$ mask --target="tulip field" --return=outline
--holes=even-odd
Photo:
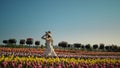
[[[44,57],[43,55],[43,51],[46,49],[37,48],[39,49],[31,48],[9,48],[1,47],[0,50],[0,68],[120,68],[120,53],[118,52],[86,52],[74,50],[63,50],[55,49],[55,51],[58,55],[58,57],[50,56],[52,57]]]
[[[20,57],[16,56],[18,57],[11,56],[5,57],[6,56],[1,56],[0,58],[1,68],[119,68],[120,66],[120,59],[108,59],[110,58],[105,59],[101,59],[97,58],[93,59],[87,58],[89,59],[84,59],[76,58],[78,59],[74,58],[54,58],[50,57],[52,58],[48,58],[40,57],[41,58],[37,57],[29,57],[31,56],[25,57]]]

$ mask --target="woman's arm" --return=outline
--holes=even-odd
[[[46,39],[46,34],[42,36],[41,39]]]

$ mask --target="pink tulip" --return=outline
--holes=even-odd
[[[60,64],[62,65],[58,64],[63,68],[65,68],[65,63],[63,62]]]
[[[2,67],[5,68],[7,67],[8,62],[4,61],[3,63],[2,61]]]
[[[44,64],[43,68],[47,68],[47,66],[48,65]]]
[[[49,66],[49,68],[55,68],[53,66]]]
[[[26,62],[26,66],[29,67],[31,65],[30,62]]]
[[[109,68],[110,66],[110,68],[114,68],[113,64],[110,64]]]
[[[11,65],[12,68],[15,68],[16,64],[15,62],[12,62]]]
[[[37,68],[42,68],[42,65],[40,64],[38,64]]]
[[[78,64],[78,68],[81,68],[81,66],[82,65]]]
[[[72,64],[70,64],[70,67],[74,68],[74,65]]]
[[[18,67],[16,68],[22,68],[22,64],[18,64]]]
[[[55,68],[65,68],[60,65],[62,64],[57,63]]]
[[[55,68],[65,68],[60,65]]]
[[[37,68],[37,64],[38,63],[34,62],[32,64],[31,62],[31,66],[34,68]]]
[[[51,63],[49,66],[49,68],[54,68],[53,64]]]
[[[118,68],[120,66],[118,65],[120,64],[116,63],[115,67]]]
[[[34,68],[37,68],[37,66],[35,65],[31,66]]]

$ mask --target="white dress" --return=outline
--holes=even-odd
[[[52,43],[51,40],[53,39],[45,39],[46,41],[46,48],[43,55],[46,56],[57,56],[57,55],[54,50],[52,45],[50,44]]]

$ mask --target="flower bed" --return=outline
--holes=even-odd
[[[91,58],[85,59],[83,59],[77,58],[78,59],[74,58],[45,58],[41,57],[43,58],[33,57],[29,57],[31,56],[25,57],[20,57],[16,56],[18,57],[13,56],[9,56],[5,57],[6,56],[0,56],[0,68],[2,67],[3,68],[119,68],[120,66],[120,59],[111,59],[107,58],[103,59],[96,58],[92,59]]]
[[[55,49],[55,51],[58,55],[59,58],[51,57],[43,57],[43,51],[46,49],[42,49],[38,48],[40,49],[30,48],[0,48],[0,68],[119,68],[120,66],[120,52],[88,52],[76,51],[75,53],[75,50],[61,50]]]
[[[1,49],[0,47],[0,55],[4,55],[3,54],[7,56],[8,55],[22,56],[33,56],[31,55],[38,56],[42,56],[43,55],[43,51],[46,49],[37,48],[39,49],[33,48],[6,48],[2,47]],[[87,56],[116,56],[120,57],[120,52],[88,52],[82,51],[68,50],[63,50],[55,49],[55,52],[60,56],[65,56],[66,58],[66,56],[70,57],[74,56],[72,57],[79,57],[84,56],[82,57]]]
[[[55,49],[56,54],[57,52],[58,57],[62,57],[67,58],[65,57],[70,58],[87,58],[85,59],[90,58],[118,58],[119,60],[120,56],[120,52],[86,52],[82,51],[84,52],[81,51],[73,53],[74,50],[61,50]],[[7,56],[11,55],[24,57],[28,56],[32,56],[43,57],[43,51],[46,49],[42,49],[38,48],[40,49],[30,48],[0,48],[0,57],[2,55]]]

